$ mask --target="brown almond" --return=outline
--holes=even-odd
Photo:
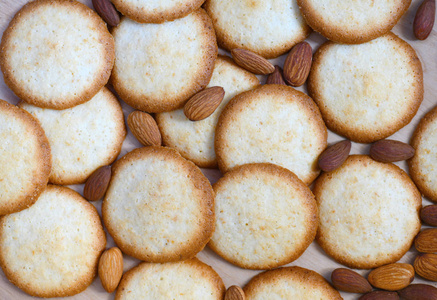
[[[428,37],[432,30],[434,25],[435,19],[435,15],[436,5],[435,0],[424,0],[417,10],[413,24],[413,31],[416,38],[420,40],[424,40]]]
[[[113,247],[103,252],[99,260],[98,268],[98,272],[103,288],[109,293],[114,292],[118,285],[121,279],[123,271],[123,258],[122,253],[119,248]]]
[[[390,291],[394,291],[402,289],[406,287],[413,281],[415,273],[412,265],[403,263],[394,263],[379,267],[371,271],[368,276],[368,280],[372,286],[381,289]]]
[[[372,287],[366,279],[358,273],[352,270],[345,268],[336,268],[331,274],[331,281],[333,285],[337,290],[354,293],[367,293],[372,291]]]
[[[287,83],[295,87],[303,85],[306,81],[310,71],[312,62],[312,49],[310,45],[306,42],[300,42],[293,47],[287,56],[284,65],[283,70],[284,74],[284,78]]]
[[[184,113],[186,117],[192,121],[196,121],[204,119],[211,115],[217,108],[220,104],[224,97],[225,93],[224,89],[218,86],[214,86],[203,90],[197,93],[188,100],[184,106]]]
[[[286,85],[285,81],[284,81],[282,73],[282,69],[279,66],[275,65],[275,71],[269,75],[268,76],[266,82],[266,84],[275,84]]]
[[[374,291],[363,295],[358,299],[360,300],[398,300],[399,298],[398,294],[396,292],[382,291]]]
[[[350,152],[351,148],[351,142],[348,140],[343,140],[332,145],[326,148],[320,155],[318,159],[318,164],[321,170],[325,172],[329,172],[334,170],[341,166],[347,158]]]
[[[102,198],[105,194],[109,184],[111,177],[111,166],[102,166],[93,172],[88,178],[84,186],[83,194],[86,199],[90,201],[96,201]]]
[[[112,4],[110,0],[92,0],[93,7],[103,20],[109,25],[114,27],[118,25],[120,22],[120,17],[118,13],[113,4]]]
[[[425,229],[418,234],[415,239],[414,244],[417,251],[425,253],[432,253],[437,252],[437,228],[432,228],[428,229]]]
[[[128,115],[127,122],[128,126],[132,133],[137,139],[139,142],[145,146],[160,146],[162,142],[161,134],[157,124],[153,117],[149,114],[141,111],[134,111]]]
[[[427,254],[419,254],[416,258],[414,262],[414,268],[417,274],[425,279],[432,281],[437,281],[437,254],[429,253],[425,253]]]
[[[382,162],[394,162],[408,159],[414,156],[415,150],[411,145],[404,143],[400,141],[392,140],[384,139],[386,140],[381,140],[376,142],[371,145],[370,152],[370,156],[375,160]]]
[[[225,296],[224,300],[244,300],[246,299],[244,291],[238,286],[234,285],[228,288],[225,294]]]
[[[429,206],[422,207],[420,214],[421,220],[425,223],[431,226],[436,226],[437,228],[437,205],[427,205]]]
[[[437,300],[437,288],[433,286],[425,284],[412,284],[407,287],[397,292],[402,299],[409,300]]]
[[[255,74],[262,75],[266,75],[274,72],[275,68],[273,64],[271,64],[268,60],[257,54],[251,51],[243,49],[236,49],[231,49],[231,54],[234,60],[238,65],[247,70]]]

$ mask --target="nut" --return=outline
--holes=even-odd
[[[368,280],[372,286],[382,289],[390,291],[394,291],[402,289],[409,285],[413,281],[415,273],[412,265],[403,263],[394,263],[383,266],[377,268],[371,271],[368,276]]]
[[[312,49],[310,45],[306,42],[300,42],[293,47],[287,56],[283,66],[284,72],[284,78],[287,83],[293,86],[300,86],[304,84],[309,74],[312,62]]]
[[[398,294],[396,292],[382,291],[374,291],[363,295],[358,299],[360,300],[398,300],[399,298]]]
[[[83,194],[86,199],[90,201],[96,201],[102,198],[105,194],[108,187],[111,176],[111,166],[102,166],[93,172],[88,178],[86,182],[84,187]]]
[[[414,156],[415,151],[413,147],[408,144],[399,141],[393,140],[389,140],[381,140],[373,143],[370,149],[370,156],[375,160],[382,162],[394,162],[408,159]]]
[[[416,38],[420,40],[424,40],[428,37],[432,30],[435,20],[435,11],[436,9],[435,0],[424,0],[417,10],[413,24],[413,31]]]
[[[231,54],[234,60],[238,65],[251,72],[255,74],[261,75],[265,75],[275,72],[275,67],[270,62],[261,56],[251,51],[243,49],[232,49]]]
[[[279,66],[275,65],[275,71],[268,76],[266,82],[266,84],[275,84],[286,85],[282,75],[282,70]]]
[[[426,279],[432,281],[437,281],[437,254],[427,253],[425,254],[419,254],[416,258],[414,262],[414,268],[417,274]]]
[[[121,279],[123,271],[123,258],[122,253],[119,248],[113,247],[103,252],[99,260],[98,271],[99,276],[103,287],[108,293],[112,293],[117,287]]]
[[[414,244],[417,250],[417,251],[425,253],[432,253],[437,252],[437,228],[431,228],[429,229],[425,229],[418,234],[415,239]]]
[[[223,88],[218,86],[214,86],[203,90],[197,93],[189,99],[186,103],[184,107],[184,113],[187,118],[193,121],[201,120],[206,118],[212,114],[220,104],[224,98],[225,92]]]
[[[334,170],[341,166],[347,158],[350,152],[351,146],[351,142],[348,140],[343,140],[332,145],[325,149],[320,155],[318,159],[318,164],[321,170],[325,172],[329,172]]]
[[[234,285],[228,288],[225,294],[224,300],[244,300],[246,299],[244,291],[238,286]]]
[[[412,284],[407,287],[397,292],[402,299],[411,300],[437,300],[437,288],[433,286],[425,284]]]
[[[100,16],[108,25],[113,26],[117,26],[120,22],[120,17],[117,11],[114,6],[111,2],[110,0],[92,0],[93,7]]]
[[[354,293],[367,293],[372,291],[372,287],[369,283],[364,277],[352,270],[344,268],[336,268],[331,274],[331,280],[334,287],[338,290]]]
[[[420,216],[421,220],[425,223],[432,226],[437,226],[437,205],[429,205],[427,206],[426,206],[421,209]]]
[[[129,128],[138,141],[145,146],[160,146],[162,142],[162,138],[157,124],[153,117],[149,114],[141,111],[135,111],[130,113],[127,119],[127,123]]]

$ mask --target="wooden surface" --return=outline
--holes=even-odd
[[[415,13],[421,1],[414,0],[407,12],[392,31],[398,35],[413,46],[422,62],[424,73],[425,96],[421,107],[411,123],[390,137],[390,138],[407,142],[409,141],[414,130],[422,116],[437,104],[437,26],[434,27],[433,31],[426,41],[416,41],[412,32],[412,25]],[[234,284],[244,286],[250,279],[261,271],[245,270],[232,265],[222,259],[206,247],[197,257],[214,268],[223,279],[227,287]],[[314,241],[312,244],[299,259],[290,264],[315,270],[329,280],[332,270],[341,266],[326,255]],[[0,0],[0,33],[2,34],[12,17],[27,1],[21,0]],[[0,270],[0,299],[4,300],[17,299],[36,299],[27,295],[10,283]],[[97,278],[86,291],[67,299],[77,300],[82,299],[113,299],[115,295],[106,293],[100,284],[100,280]],[[19,100],[5,84],[0,72],[0,99],[16,104]],[[130,132],[123,145],[121,156],[134,149],[141,146]],[[326,39],[313,32],[307,40],[315,50]],[[351,154],[367,154],[370,145],[353,143]],[[203,170],[213,184],[220,177],[220,173],[216,170]],[[412,263],[417,252],[413,248],[402,258],[400,262]],[[124,255],[125,271],[136,265],[139,261]],[[330,143],[343,139],[329,131],[328,142]],[[358,294],[342,293],[343,299],[358,299]],[[125,118],[133,110],[122,102]],[[285,56],[271,61],[282,66]],[[82,194],[83,185],[70,186]],[[408,172],[405,161],[396,164]],[[108,234],[108,248],[115,244]],[[422,280],[416,276],[414,283],[429,282]],[[100,212],[101,200],[94,204]],[[368,275],[369,270],[360,270],[360,274]],[[427,199],[423,199],[423,205],[431,204]],[[91,7],[91,1],[81,1]],[[266,78],[260,77],[262,84]],[[299,90],[306,91],[305,86]]]

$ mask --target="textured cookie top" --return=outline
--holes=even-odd
[[[33,206],[20,212],[5,216],[0,219],[0,264],[7,277],[10,281],[30,295],[40,297],[61,297],[74,295],[86,289],[92,282],[96,274],[98,259],[106,244],[105,234],[97,210],[77,193],[69,188],[49,185]]]
[[[250,91],[239,94],[230,101],[220,116],[215,135],[215,149],[219,168],[224,173],[236,166],[249,163],[267,162],[277,164],[290,170],[308,185],[317,177],[320,171],[317,166],[317,158],[326,147],[327,143],[327,130],[317,107],[310,97],[290,87],[282,85],[264,85]]]
[[[308,187],[289,170],[272,164],[260,163],[262,164],[248,164],[235,168],[228,172],[214,184],[216,220],[215,231],[209,244],[210,248],[232,263],[244,268],[257,269],[270,269],[290,262],[298,258],[312,242],[315,237],[318,224],[318,216],[317,207],[314,196]]]
[[[308,81],[308,89],[310,95],[318,105],[328,128],[337,133],[357,142],[369,143],[389,136],[408,124],[414,116],[423,99],[423,74],[420,61],[412,47],[407,43],[392,33],[388,34],[364,44],[356,45],[345,45],[328,42],[322,45],[315,53],[311,70]]]
[[[422,201],[420,193],[406,173],[394,164],[377,162],[365,155],[354,155],[349,157],[340,168],[332,172],[322,174],[316,181],[313,190],[318,203],[320,222],[317,237],[317,241],[327,254],[331,256],[339,262],[353,268],[373,268],[399,260],[410,248],[414,238],[420,229],[419,211]]]
[[[112,178],[104,199],[102,207],[103,220],[109,232],[123,252],[136,258],[147,261],[156,262],[176,261],[190,258],[203,249],[210,238],[214,229],[214,223],[213,190],[208,180],[194,164],[181,157],[175,150],[168,148],[152,147],[138,148],[127,154],[115,163],[112,168]]]
[[[0,47],[0,66],[4,75],[5,82],[18,97],[37,106],[58,109],[69,108],[89,100],[107,83],[114,63],[114,41],[102,19],[92,10],[83,4],[76,1],[46,0],[39,0],[27,3],[15,16],[4,33]]]
[[[158,300],[177,299],[185,299],[190,300],[194,299],[217,300],[222,300],[225,292],[225,287],[222,280],[219,276],[211,267],[200,261],[196,258],[192,258],[184,261],[160,264],[158,263],[142,263],[124,274],[116,293],[115,299],[118,300],[154,299]]]
[[[220,46],[229,51],[235,48],[242,48],[250,50],[266,58],[275,58],[285,53],[290,50],[292,46],[302,41],[308,36],[311,31],[301,15],[296,0],[246,0],[242,1],[226,0],[207,0],[204,6],[207,12],[211,16],[217,36],[217,39]]]
[[[183,18],[160,24],[139,24],[127,18],[123,18],[119,25],[113,30],[116,58],[111,80],[114,87],[123,100],[134,108],[149,112],[157,112],[170,111],[181,107],[186,100],[207,85],[211,77],[218,49],[210,18],[201,8]]]
[[[44,109],[22,102],[19,106],[29,112],[39,120],[49,140],[53,158],[53,164],[50,179],[51,183],[66,185],[71,184],[83,183],[95,170],[101,166],[109,164],[116,159],[121,149],[126,133],[122,109],[117,99],[107,88],[103,88],[92,100],[69,109],[62,110]]]
[[[164,144],[174,148],[180,152],[182,156],[194,162],[200,167],[207,167],[211,168],[217,166],[216,157],[214,149],[214,133],[219,116],[230,99],[242,92],[252,89],[259,85],[259,81],[255,75],[237,66],[230,58],[223,56],[219,56],[216,61],[212,77],[207,87],[219,86],[223,87],[225,91],[225,95],[221,103],[211,116],[205,119],[193,122],[188,119],[184,114],[183,109],[176,110],[171,112],[161,113],[156,115],[156,120],[161,131]]]
[[[51,154],[49,142],[43,130],[38,121],[25,111],[0,99],[0,101],[0,171],[0,215],[16,212],[26,208],[34,203],[47,184],[51,169]]]

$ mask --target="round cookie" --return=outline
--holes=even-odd
[[[327,130],[316,104],[307,95],[288,86],[270,84],[240,94],[233,98],[224,109],[219,119],[215,134],[215,150],[219,167],[223,174],[236,166],[251,163],[269,162],[285,167],[297,175],[304,183],[309,184],[317,177],[320,171],[317,165],[318,156],[327,147]]]
[[[112,167],[112,177],[102,205],[102,211],[104,223],[112,237],[123,252],[138,259],[153,262],[163,262],[183,260],[193,257],[202,250],[211,237],[214,230],[214,197],[212,188],[208,180],[193,163],[181,157],[177,151],[170,148],[150,146],[136,149],[119,159]]]
[[[64,109],[72,107],[90,100],[108,81],[114,61],[114,41],[103,20],[91,9],[85,5],[76,1],[48,0],[38,0],[27,3],[15,16],[4,33],[0,47],[0,66],[3,73],[5,82],[18,97],[27,102],[40,107],[56,109]]]
[[[243,48],[254,52],[266,58],[275,58],[287,52],[296,44],[302,41],[310,34],[311,30],[304,20],[300,13],[296,0],[253,0],[249,1],[219,0],[207,0],[203,6],[212,19],[216,33],[219,46],[229,51],[235,48]]]
[[[214,150],[214,134],[217,122],[220,114],[230,99],[242,92],[252,89],[259,85],[259,81],[256,76],[236,65],[229,57],[223,56],[218,56],[215,65],[212,77],[207,87],[219,86],[223,87],[225,91],[225,95],[222,101],[212,115],[205,119],[193,122],[188,119],[184,113],[182,108],[174,111],[156,114],[156,120],[161,132],[164,144],[179,151],[183,157],[192,161],[200,167],[207,168],[213,168],[217,167],[216,156]]]
[[[49,140],[53,158],[52,169],[49,182],[63,185],[83,183],[100,166],[107,165],[116,159],[121,150],[122,144],[126,135],[126,131],[122,109],[117,99],[105,86],[97,95],[87,102],[69,109],[62,110],[44,109],[22,102],[18,105],[39,120]]]
[[[319,274],[311,270],[295,266],[290,267],[285,267],[267,271],[261,273],[252,278],[244,288],[245,295],[247,300],[280,299],[304,299],[337,300],[341,300],[342,298],[339,292],[335,289]]]
[[[92,282],[96,276],[98,260],[106,245],[106,237],[97,210],[77,193],[69,188],[49,185],[41,195],[34,205],[23,211],[5,216],[0,219],[0,264],[7,278],[18,287],[30,295],[38,297],[64,297],[74,295],[86,289]]]
[[[412,181],[405,172],[394,164],[377,162],[364,155],[351,155],[342,166],[334,171],[322,174],[315,182],[313,191],[318,203],[320,221],[316,240],[326,253],[339,262],[352,268],[369,269],[398,261],[410,248],[414,239],[421,226],[419,215],[422,200],[421,195]]]
[[[328,128],[333,131],[348,138],[355,142],[368,143],[388,137],[409,123],[416,113],[423,99],[423,73],[420,61],[412,47],[391,32],[383,36],[364,44],[356,45],[344,45],[331,42],[326,42],[316,51],[308,80],[308,88],[309,94],[318,105]]]
[[[214,184],[216,221],[214,233],[208,245],[211,249],[230,262],[242,268],[255,269],[271,269],[294,261],[303,253],[315,238],[318,224],[318,215],[317,206],[314,196],[309,188],[289,170],[272,164],[262,163],[244,165],[235,168],[228,172]]]
[[[37,120],[25,111],[10,104],[3,100],[0,100],[0,137],[1,141],[0,146],[0,215],[8,214],[22,210],[32,205],[46,186],[49,178],[52,163],[50,145],[42,127]]]
[[[211,77],[218,50],[214,31],[209,17],[201,8],[183,18],[160,24],[139,24],[127,18],[123,18],[118,26],[112,30],[115,41],[115,62],[111,80],[113,86],[122,99],[131,106],[137,109],[152,113],[170,111],[182,107],[184,102],[207,85]]]
[[[221,278],[212,268],[196,258],[180,261],[182,262],[154,263],[142,263],[125,273],[118,287],[115,297],[116,300],[154,299],[158,300],[175,299],[187,300],[198,299],[222,300],[225,293],[225,287]]]
[[[327,38],[338,43],[355,44],[363,43],[371,40],[383,35],[392,29],[407,10],[412,0],[395,0],[385,1],[363,0],[356,1],[316,0],[296,0],[299,6],[302,14],[308,24],[316,31],[320,33]]]

